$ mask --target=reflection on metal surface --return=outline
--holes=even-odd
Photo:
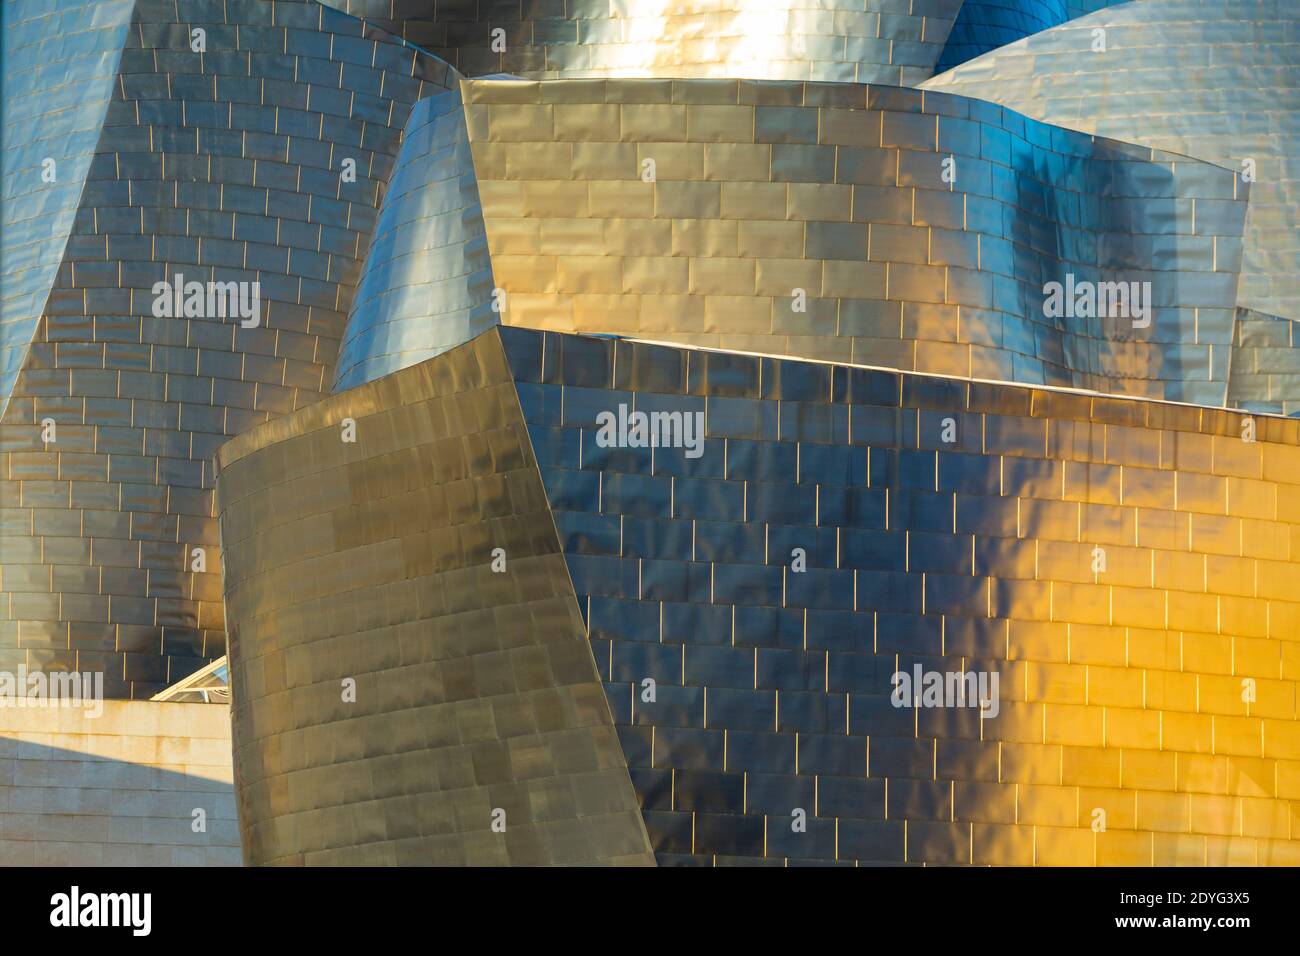
[[[1217,405],[1224,403],[1246,189],[1228,169],[1054,128],[977,100],[884,87],[740,81],[474,81],[461,84],[494,284],[503,291],[503,322],[528,327],[623,334],[687,343],[1025,382],[1073,385]],[[394,264],[386,245],[371,259],[349,327],[346,368],[369,359],[376,374],[421,358],[478,332],[478,324],[442,314],[442,277],[478,268],[477,205],[469,207],[468,190],[440,186],[441,193],[394,191],[386,200],[382,233],[421,217],[402,244],[422,250]],[[1045,284],[1150,283],[1147,317],[1045,315]],[[444,161],[426,137],[410,137],[397,159],[398,180],[419,182]],[[475,236],[461,249],[446,247],[445,213],[465,203]],[[487,280],[478,283],[480,312],[487,303]],[[460,309],[465,285],[456,282],[453,299]]]
[[[1137,0],[1040,0],[549,0],[499,3],[422,0],[13,0],[5,7],[0,359],[0,670],[102,671],[108,697],[232,702],[243,858],[253,864],[871,863],[1300,864],[1300,416],[1299,261],[1300,11],[1292,0]],[[220,736],[183,703],[153,703],[157,727],[220,772]],[[974,701],[894,692],[901,674],[972,681]],[[230,862],[231,813],[209,855],[164,838],[167,859]],[[39,861],[47,850],[0,841],[5,860]],[[118,849],[87,844],[69,852],[107,861]]]
[[[334,390],[342,390],[421,361],[469,339],[498,321],[493,307],[493,280],[459,90],[422,100],[412,109],[395,169],[392,173],[338,360]]]
[[[410,103],[447,86],[446,65],[337,11],[297,0],[192,7],[136,2],[128,30],[110,30],[116,5],[59,0],[38,8],[51,14],[6,36],[6,90],[39,89],[33,107],[49,106],[52,115],[33,119],[29,98],[18,94],[5,137],[31,127],[53,134],[48,149],[65,162],[49,193],[41,193],[39,152],[21,148],[5,166],[5,213],[5,280],[37,296],[39,319],[10,321],[6,298],[5,352],[23,357],[0,427],[0,572],[0,669],[102,671],[108,697],[149,697],[225,652],[211,457],[229,436],[315,400],[330,386],[336,352],[389,167]],[[184,281],[257,284],[258,318],[254,327],[201,306],[186,316],[159,316],[155,283]],[[30,243],[35,231],[57,229],[68,213],[26,218],[48,200],[56,214],[80,169],[85,177],[48,296],[34,279],[53,248]],[[204,29],[205,52],[192,49],[194,28]],[[66,20],[71,26],[61,40],[44,33]],[[113,94],[106,106],[93,106],[100,86]],[[343,176],[344,160],[355,160],[355,180]],[[72,116],[68,102],[88,104]],[[10,233],[10,217],[27,224]],[[31,29],[45,40],[28,46]]]
[[[83,4],[53,4],[39,0],[11,0],[5,4],[2,50],[4,102],[2,148],[0,152],[0,377],[0,415],[7,406],[15,380],[60,265],[81,194],[101,132],[133,4],[130,0],[107,0],[96,4],[92,16]]]
[[[442,57],[468,76],[509,73],[536,78],[585,77],[724,77],[867,82],[910,86],[930,76],[963,0],[618,0],[570,0],[566,3],[451,3],[422,0],[401,3],[396,14],[391,0],[324,0],[331,5],[373,22]]]
[[[964,0],[949,35],[935,72],[945,71],[976,56],[1065,22],[1070,17],[1068,0]]]
[[[254,859],[506,861],[506,838],[430,837],[426,823],[409,823],[411,858],[389,842],[342,852],[361,802],[377,835],[405,780],[454,779],[465,794],[460,816],[482,829],[481,773],[509,778],[512,723],[477,719],[478,751],[440,708],[491,707],[516,686],[491,654],[473,669],[455,659],[500,634],[511,648],[577,632],[576,596],[650,838],[660,863],[754,861],[1124,865],[1300,864],[1291,803],[1300,797],[1296,696],[1300,673],[1300,421],[1149,401],[500,327],[453,351],[269,424],[222,449],[221,517],[227,564],[241,805]],[[601,443],[597,416],[622,404],[646,411],[701,413],[707,422],[703,452]],[[997,709],[893,706],[892,676],[921,671],[998,675]],[[453,796],[440,789],[403,805],[405,821],[451,820]],[[357,704],[338,703],[339,680],[357,677]],[[508,554],[507,575],[490,571],[494,546]],[[339,441],[340,421],[355,417],[355,444]],[[521,610],[560,606],[553,622]],[[450,748],[423,764],[417,749]],[[568,574],[550,563],[562,548]]]
[[[1300,61],[1295,52],[1300,29],[1300,7],[1292,0],[1139,0],[1099,12],[982,56],[923,84],[926,89],[943,90],[997,102],[1048,122],[1209,160],[1253,177],[1238,303],[1246,308],[1300,320],[1300,237],[1296,209],[1300,202],[1300,177],[1295,158],[1300,152]],[[1093,29],[1105,28],[1105,52],[1093,51]]]
[[[244,856],[249,864],[492,864],[653,863],[647,836],[588,644],[500,342],[494,334],[426,363],[332,398],[233,440],[221,450],[220,507],[230,625],[234,752]],[[351,421],[354,441],[341,441]]]
[[[1239,310],[1234,336],[1228,394],[1228,405],[1253,411],[1287,415],[1300,415],[1300,322],[1243,309]]]

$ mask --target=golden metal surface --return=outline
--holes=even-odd
[[[428,363],[339,395],[246,434],[223,447],[218,487],[230,628],[234,752],[244,856],[249,864],[653,864],[624,759],[587,641],[500,343],[493,334]],[[349,420],[355,424],[355,443],[341,440]],[[344,700],[348,680],[355,681],[355,702]],[[503,833],[492,830],[496,812],[503,811]]]
[[[350,301],[409,105],[448,85],[448,65],[336,11],[301,0],[211,5],[15,1],[7,4],[5,37],[6,141],[20,139],[5,162],[4,310],[0,330],[0,588],[0,669],[103,672],[107,696],[148,698],[226,652],[211,455],[227,438],[327,393]],[[257,323],[203,308],[181,316],[155,312],[158,281],[174,282],[256,283]],[[55,160],[55,183],[42,180],[42,156]],[[192,50],[192,29],[205,31],[206,52]]]
[[[620,334],[696,345],[843,361],[954,375],[1081,387],[1215,405],[1225,402],[1247,189],[1225,168],[1054,128],[977,100],[878,86],[726,80],[472,80],[461,83],[469,156],[447,131],[431,144],[421,116],[397,160],[399,188],[385,198],[376,245],[346,335],[343,387],[385,373],[471,337],[483,328],[494,285],[502,322],[523,327]],[[1146,316],[1064,317],[1047,314],[1045,282],[1146,283]],[[490,263],[482,262],[480,229],[485,229]],[[450,111],[439,109],[439,130],[454,122]]]
[[[930,77],[963,0],[595,0],[551,0],[523,3],[453,3],[419,0],[394,5],[391,0],[324,0],[327,4],[377,24],[442,57],[467,76],[506,73],[537,78],[590,77],[729,77],[864,82],[912,85]]]
[[[924,88],[977,97],[1008,106],[1044,121],[1200,158],[1228,167],[1252,182],[1238,302],[1245,308],[1300,320],[1300,176],[1295,157],[1300,148],[1300,65],[1295,52],[1300,23],[1300,6],[1292,0],[1142,0],[1108,8],[981,56],[922,84]],[[1094,49],[1099,29],[1105,37],[1105,50]]]
[[[575,597],[625,756],[600,715],[598,739],[626,811],[626,763],[659,862],[833,861],[1031,865],[1300,865],[1300,421],[1078,392],[987,383],[501,327],[447,353],[266,425],[223,448],[219,487],[231,624],[239,786],[253,860],[519,862],[488,834],[432,837],[464,819],[481,826],[491,800],[473,785],[461,712],[497,715],[473,724],[486,753],[515,752],[497,704],[515,700],[497,635],[521,652],[546,635],[564,650],[585,695],[596,686]],[[692,461],[678,449],[601,448],[594,417],[620,403],[705,414],[704,453]],[[999,713],[891,707],[889,675],[920,663],[928,670],[997,673]],[[339,680],[357,674],[358,704],[338,703]],[[510,554],[510,574],[492,574],[489,554],[498,545]],[[807,548],[808,571],[790,573],[789,548]],[[357,444],[339,442],[340,420],[356,417]],[[808,830],[790,833],[791,810],[806,809]],[[656,680],[657,701],[643,700],[644,678]],[[941,438],[947,418],[958,427],[953,444]]]
[[[1300,865],[1300,421],[1280,419],[1300,402],[1295,182],[1285,153],[1300,134],[1292,0],[1140,0],[998,49],[927,83],[962,0],[272,0],[194,5],[138,0],[6,0],[3,285],[0,294],[0,669],[103,671],[109,696],[232,697],[235,795],[248,864],[691,864]],[[231,862],[229,812],[206,854],[162,812],[153,846],[102,840],[105,816],[50,821],[17,808],[0,822],[0,852],[13,862]],[[220,735],[187,732],[181,704],[153,703],[158,719],[95,743],[134,764],[221,767]],[[261,324],[151,311],[154,282],[176,275],[261,284]],[[895,705],[890,678],[913,669],[998,677],[997,711]],[[1149,320],[1047,314],[1046,281],[1150,282]],[[1015,35],[1110,0],[970,0],[964,57],[1003,27]],[[700,454],[603,440],[602,417],[699,415]],[[39,714],[16,718],[32,740],[83,729]]]

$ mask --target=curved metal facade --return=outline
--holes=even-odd
[[[964,0],[936,68],[936,73],[944,72],[973,58],[1015,42],[1023,38],[1109,6],[1113,6],[1129,0]]]
[[[469,339],[499,320],[493,308],[493,281],[482,214],[459,89],[419,101],[411,112],[348,322],[338,362],[334,390],[339,391],[417,363]]]
[[[339,395],[233,441],[221,450],[220,507],[231,635],[232,725],[244,859],[251,864],[651,864],[653,856],[573,593],[504,354],[494,334],[429,363]],[[354,441],[341,440],[351,421]]]
[[[3,53],[4,122],[0,166],[0,346],[0,415],[4,411],[59,267],[102,128],[133,4],[130,0],[113,0],[93,6],[14,0],[4,8]]]
[[[560,621],[522,613],[521,599],[582,610],[592,657],[570,673],[599,673],[658,862],[804,862],[1131,865],[1297,864],[1300,856],[1294,801],[1300,797],[1300,603],[1300,422],[1139,400],[501,327],[447,353],[264,427],[222,449],[222,527],[226,543],[242,820],[254,820],[253,858],[380,859],[404,838],[419,861],[502,862],[510,836],[483,834],[488,782],[505,788],[522,765],[500,756],[533,724],[486,719],[520,677],[510,653],[485,654],[463,668],[457,658],[498,635],[510,648],[563,639]],[[602,443],[600,415],[619,408],[703,416],[702,445],[643,447]],[[894,674],[981,674],[984,710],[894,697]],[[467,723],[442,716],[476,703],[483,756],[461,757]],[[339,680],[357,675],[357,704],[339,704]],[[356,416],[355,443],[339,441],[342,415]],[[540,570],[560,547],[569,573]],[[528,764],[543,774],[560,765],[539,757]],[[494,575],[492,547],[510,563]]]
[[[1070,16],[1068,0],[964,0],[936,67],[936,72],[942,72],[982,54],[1054,26],[1064,23]]]
[[[1234,336],[1227,402],[1229,406],[1259,412],[1292,416],[1300,414],[1300,322],[1246,310],[1239,310]]]
[[[1253,178],[1238,303],[1244,307],[1292,319],[1300,318],[1300,234],[1295,211],[1300,201],[1300,67],[1294,50],[1300,31],[1300,7],[1289,0],[1141,0],[1101,11],[985,55],[921,85],[926,89],[941,90],[997,102],[1044,121],[1208,160]],[[1092,51],[1094,28],[1106,31],[1106,51]]]
[[[963,0],[619,0],[569,0],[565,3],[439,3],[433,0],[393,3],[389,0],[325,0],[334,6],[374,22],[447,60],[470,77],[504,72],[532,78],[613,77],[700,77],[842,81],[913,85],[930,76]]]
[[[1299,238],[1300,14],[1289,0],[515,0],[15,0],[5,5],[0,330],[0,671],[102,671],[106,696],[232,700],[235,795],[244,860],[256,864],[1300,864],[1300,417]],[[65,851],[42,833],[8,851],[22,862]],[[81,855],[147,858],[97,835]]]
[[[1221,405],[1225,397],[1246,190],[1228,169],[1051,127],[976,100],[883,87],[736,81],[475,81],[462,83],[468,135],[495,285],[503,292],[501,321],[525,327],[623,334],[692,344],[1015,381],[1081,386]],[[394,349],[428,355],[477,330],[458,314],[442,316],[441,276],[462,274],[476,239],[463,250],[443,246],[444,212],[458,203],[394,189],[386,201],[384,220],[425,222],[424,251],[394,266],[386,250],[371,260],[350,322],[349,341],[371,338],[375,370],[392,369]],[[1073,318],[1046,313],[1045,285],[1072,277],[1080,283],[1150,283],[1146,328],[1134,317]],[[427,137],[411,137],[398,158],[399,177],[443,176]],[[404,316],[368,290],[376,287],[417,307]],[[480,282],[480,314],[490,290]]]
[[[409,105],[448,84],[446,65],[337,11],[299,0],[182,7],[193,20],[177,20],[176,4],[136,1],[117,52],[99,49],[110,31],[69,33],[68,55],[86,36],[97,71],[113,62],[109,100],[96,129],[71,135],[69,150],[93,148],[58,269],[37,320],[5,325],[5,342],[24,354],[0,428],[0,553],[0,667],[104,672],[106,695],[148,697],[225,652],[211,455],[230,436],[315,400],[328,389],[345,318]],[[205,306],[169,318],[155,285],[240,282],[259,312],[255,326]],[[94,24],[115,6],[61,0],[46,21]],[[51,108],[51,120],[15,119],[59,133],[75,87],[35,98]],[[24,153],[6,171],[6,195],[28,194],[35,174]],[[5,61],[23,90],[30,61],[23,55]],[[29,282],[28,257],[6,257],[5,268]],[[51,187],[56,206],[70,196],[63,181]],[[343,160],[355,160],[355,182],[342,177]],[[11,343],[9,335],[30,327],[29,341]]]
[[[664,863],[728,858],[1023,865],[1294,865],[1300,861],[1300,833],[1291,802],[1299,793],[1300,555],[1293,551],[1300,526],[1300,422],[1262,420],[1248,443],[1240,414],[1080,394],[505,329],[502,334],[577,593],[655,848]],[[707,436],[698,458],[676,448],[601,447],[597,415],[625,403],[641,411],[699,411]],[[974,706],[896,706],[891,677],[919,667],[926,673],[998,675],[986,717]],[[656,681],[656,701],[644,702],[644,678]],[[796,809],[806,810],[806,830],[793,827]]]

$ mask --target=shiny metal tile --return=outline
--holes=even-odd
[[[353,18],[306,0],[207,5],[180,14],[168,3],[19,2],[6,6],[3,262],[0,327],[0,498],[8,517],[0,532],[0,669],[101,670],[108,697],[150,697],[226,652],[211,455],[228,437],[314,401],[328,390],[346,316],[408,107],[448,85],[448,65]],[[260,282],[260,322],[248,329],[231,317],[155,317],[153,284],[179,274],[189,281]],[[192,28],[205,30],[205,53],[191,50]],[[343,160],[356,160],[355,182],[342,178]],[[46,157],[55,161],[53,183],[41,178]]]
[[[654,80],[495,80],[464,80],[462,133],[448,96],[435,101],[440,140],[431,138],[423,113],[412,122],[382,214],[381,235],[350,318],[344,386],[436,353],[476,333],[486,321],[566,331],[621,334],[696,345],[869,364],[961,376],[1069,385],[1221,406],[1227,386],[1240,235],[1247,199],[1229,171],[1173,155],[1069,132],[972,99],[878,86],[685,80],[668,87]],[[1150,282],[1147,322],[1122,317],[1078,318],[1047,314],[1046,283]]]
[[[222,448],[219,490],[227,607],[230,613],[232,722],[242,841],[246,863],[328,865],[654,864],[628,772],[587,641],[500,342],[493,333],[435,359],[336,396],[238,438]],[[355,426],[353,443],[341,440],[349,422]]]
[[[432,0],[394,5],[388,0],[326,0],[328,5],[362,17],[440,56],[468,76],[505,73],[542,79],[588,77],[738,78],[864,82],[912,85],[931,75],[963,0],[681,0],[573,0],[566,4],[439,4]]]
[[[1251,159],[1250,207],[1244,237],[1239,306],[1293,319],[1300,318],[1300,242],[1296,227],[1297,181],[1291,157],[1300,128],[1300,73],[1293,42],[1300,12],[1285,0],[1143,0],[1104,9],[990,53],[924,83],[921,87],[987,99],[1051,123],[1175,152],[1225,166],[1244,177]],[[1092,52],[1093,30],[1105,30],[1106,52]]]

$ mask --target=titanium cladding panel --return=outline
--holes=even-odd
[[[725,77],[841,81],[912,85],[930,77],[963,0],[573,0],[537,2],[447,2],[443,0],[326,0],[330,5],[367,19],[442,57],[467,76],[507,73],[541,79],[573,77]]]
[[[937,65],[936,72],[943,72],[974,57],[1062,23],[1071,18],[1068,0],[964,0]]]
[[[661,863],[748,860],[1032,865],[1295,865],[1300,859],[1295,800],[1300,791],[1296,689],[1300,678],[1299,421],[1254,419],[1253,443],[1238,412],[502,328],[534,448],[653,843]],[[703,446],[637,448],[602,442],[600,415],[620,407],[702,415]],[[923,672],[997,677],[996,707],[956,706],[895,707],[891,677]]]
[[[60,0],[6,34],[6,87],[16,92],[6,137],[34,128],[47,135],[36,148],[20,147],[5,165],[6,226],[4,353],[18,363],[0,424],[0,668],[102,671],[111,697],[148,697],[225,652],[211,458],[217,447],[236,433],[316,400],[328,389],[345,318],[407,112],[415,100],[447,86],[447,66],[336,11],[298,0],[180,4],[138,0],[120,28],[118,6]],[[204,305],[187,315],[158,316],[154,286],[186,282],[230,283],[257,312],[255,325]],[[42,192],[40,157],[48,148],[59,177]],[[37,222],[48,237],[63,229],[67,240],[37,241]],[[342,176],[343,160],[355,160],[355,182]]]
[[[501,632],[516,647],[560,632],[519,612],[521,579],[560,548],[568,569],[526,589],[544,603],[575,598],[639,805],[659,863],[1293,864],[1300,860],[1293,803],[1300,795],[1297,727],[1300,422],[1155,402],[499,327],[454,350],[271,424],[223,449],[221,486],[237,739],[241,741],[240,795],[280,842],[274,856],[286,859],[358,837],[309,823],[390,802],[408,777],[426,787],[402,817],[456,829],[432,854],[424,822],[405,824],[416,859],[499,863],[510,853],[507,836],[482,831],[485,806],[465,763],[441,755],[463,742],[464,722],[402,719],[422,707],[494,706],[520,672],[505,656],[483,656],[471,679],[454,657]],[[892,675],[916,669],[997,677],[994,708],[893,706]],[[600,440],[600,414],[628,409],[704,416],[703,444],[638,448]],[[489,474],[523,477],[536,461],[546,501],[511,483],[508,496],[476,485]],[[509,392],[517,393],[528,442],[493,438],[512,414]],[[328,776],[356,760],[383,767],[353,788]],[[512,748],[512,731],[486,720],[475,723],[485,747]],[[539,507],[555,517],[527,535],[506,514],[535,516]],[[339,680],[358,673],[358,704],[339,704]],[[449,772],[469,800],[426,782]],[[355,444],[339,440],[343,415],[356,417]],[[517,771],[474,758],[474,773]],[[506,554],[505,572],[492,573],[495,546]]]
[[[1078,17],[1108,0],[591,0],[459,3],[429,0],[14,0],[6,6],[0,312],[0,669],[102,670],[110,697],[220,693],[204,666],[228,652],[239,819],[245,862],[287,864],[1300,864],[1300,421],[1285,420],[1300,399],[1300,240],[1296,228],[1300,13],[1284,0],[1142,0]],[[1047,282],[1150,285],[1137,315],[1060,317],[1044,309]],[[971,677],[976,699],[944,708],[892,690],[900,674]],[[663,444],[628,442],[627,415],[652,415]],[[977,57],[915,89],[936,67]]]
[[[235,440],[221,450],[220,500],[230,621],[234,752],[245,860],[251,864],[652,864],[653,856],[583,627],[502,348],[494,332],[441,358],[334,397]],[[352,700],[340,688],[353,681]]]
[[[1202,162],[1062,130],[982,102],[890,87],[743,81],[570,80],[544,81],[474,80],[461,87],[477,194],[466,185],[463,154],[430,137],[420,114],[397,160],[397,186],[387,196],[380,231],[347,332],[345,385],[447,348],[482,328],[464,309],[465,293],[489,322],[487,266],[479,260],[478,217],[482,217],[502,322],[525,327],[621,334],[714,347],[840,360],[956,375],[1079,386],[1221,405],[1225,397],[1247,189],[1231,172]],[[1149,284],[1145,328],[1135,317],[1063,318],[1046,315],[1044,285],[1072,277],[1082,282]],[[438,130],[455,120],[439,106]]]
[[[1300,322],[1293,321],[1248,310],[1239,310],[1235,333],[1228,396],[1229,405],[1254,411],[1286,415],[1300,415]]]
[[[1253,177],[1238,304],[1250,309],[1300,320],[1300,231],[1295,210],[1300,203],[1300,44],[1300,7],[1291,0],[1142,0],[1103,10],[977,58],[923,84],[923,88],[946,91],[997,102],[1044,121],[1204,159]],[[1093,29],[1105,29],[1105,51],[1094,51]]]
[[[0,415],[9,402],[15,380],[57,272],[104,121],[133,4],[128,0],[100,3],[89,9],[83,4],[52,4],[38,0],[12,0],[4,9],[3,58],[5,104],[2,149],[0,153],[0,264]]]
[[[333,391],[340,391],[417,363],[468,340],[500,319],[492,307],[494,287],[482,214],[459,89],[422,100],[413,108],[375,231],[340,352]]]

